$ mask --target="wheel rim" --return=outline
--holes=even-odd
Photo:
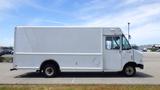
[[[127,75],[133,75],[134,73],[134,68],[130,66],[126,67],[126,70],[125,71]]]
[[[54,73],[54,69],[51,67],[47,67],[45,70],[46,75],[48,76],[52,76]]]

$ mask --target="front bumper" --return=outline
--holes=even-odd
[[[144,65],[142,64],[137,64],[136,68],[137,67],[141,68],[139,69],[144,69]]]

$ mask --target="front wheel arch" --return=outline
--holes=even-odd
[[[129,62],[125,64],[122,71],[125,76],[130,77],[135,75],[136,73],[136,65],[138,65],[134,62]],[[132,72],[130,73],[126,72],[129,70]]]
[[[123,68],[123,69],[127,66],[132,66],[136,67],[138,65],[134,62],[129,62],[125,64]]]

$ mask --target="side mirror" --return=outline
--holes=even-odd
[[[130,38],[128,39],[131,39],[131,35],[127,36]]]

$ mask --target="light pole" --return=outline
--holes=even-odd
[[[130,22],[128,22],[128,41],[130,38]]]

